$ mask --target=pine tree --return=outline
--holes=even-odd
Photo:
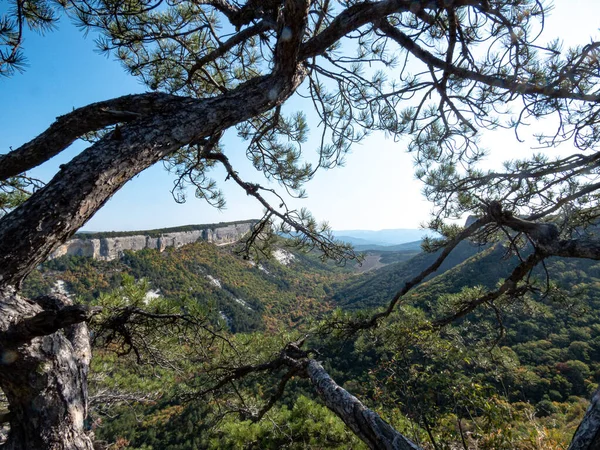
[[[350,256],[348,248],[337,246],[326,226],[319,226],[307,212],[288,209],[271,189],[241,179],[220,141],[224,131],[233,127],[248,141],[247,154],[256,169],[297,196],[316,170],[335,167],[351,147],[371,132],[383,131],[395,138],[408,136],[419,175],[437,209],[431,226],[445,237],[431,246],[445,249],[433,265],[398,292],[387,309],[362,322],[349,323],[352,332],[371,327],[390,314],[401,297],[434,270],[460,241],[470,238],[489,241],[508,234],[514,251],[530,249],[498,289],[464,301],[453,313],[433,324],[438,328],[502,296],[520,296],[529,289],[528,273],[550,256],[600,259],[600,243],[592,235],[576,238],[581,229],[595,223],[597,214],[599,114],[599,41],[563,51],[557,42],[546,46],[536,40],[548,7],[536,0],[390,0],[372,1],[288,0],[213,0],[166,2],[147,0],[64,0],[60,2],[12,0],[0,23],[0,74],[13,75],[24,68],[23,36],[28,29],[49,30],[60,15],[101,33],[100,48],[118,56],[128,71],[146,84],[149,92],[102,101],[68,112],[33,140],[0,157],[0,207],[8,211],[0,220],[0,385],[10,404],[10,435],[6,449],[92,449],[92,443],[83,426],[87,408],[86,375],[91,357],[86,322],[97,311],[52,295],[28,300],[18,293],[24,278],[58,246],[75,233],[125,182],[156,162],[165,161],[177,172],[179,187],[191,182],[199,196],[220,207],[223,199],[207,173],[213,165],[224,165],[230,178],[267,209],[257,231],[275,225],[297,234],[298,245],[315,247],[340,260]],[[302,371],[314,381],[327,404],[372,448],[414,448],[410,443],[331,380],[320,365],[292,345],[286,354],[296,361],[289,370]],[[507,164],[504,172],[483,172],[476,167],[484,152],[478,141],[481,131],[508,126],[520,131],[529,120],[552,117],[557,126],[538,138],[547,147],[570,141],[577,149],[572,155],[555,160],[543,155]],[[301,147],[308,131],[303,113],[285,115],[282,106],[292,95],[309,95],[324,135],[316,167],[303,163]],[[24,174],[62,151],[78,138],[92,136],[92,145],[64,166],[47,185],[40,187]],[[572,448],[593,448],[599,425],[595,400]],[[446,225],[444,220],[469,213],[479,217],[464,228]]]

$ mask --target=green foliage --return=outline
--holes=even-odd
[[[462,441],[461,430],[481,448],[529,448],[530,442],[540,442],[541,448],[556,448],[567,445],[577,424],[572,414],[564,414],[577,401],[585,403],[597,385],[600,354],[597,347],[599,324],[596,313],[600,273],[597,263],[583,260],[550,259],[546,264],[551,283],[545,296],[533,294],[518,301],[500,298],[492,305],[484,305],[440,333],[429,331],[429,321],[446,316],[496,286],[516,262],[501,244],[479,248],[463,243],[457,249],[453,260],[401,301],[401,305],[377,332],[364,337],[357,352],[374,352],[375,368],[370,369],[371,392],[387,413],[395,407],[421,426],[421,433],[415,437],[438,447]],[[333,297],[347,308],[359,309],[358,316],[367,315],[358,308],[386,303],[403,283],[428,266],[437,254],[420,254],[408,263],[389,266],[348,282]],[[538,268],[533,275],[545,281],[546,274]],[[332,322],[347,320],[339,312]],[[523,410],[522,401],[531,404]]]
[[[42,184],[39,180],[31,178],[23,174],[18,176],[9,178],[6,180],[0,181],[0,217],[14,209],[18,206],[26,201],[35,190],[42,186]],[[4,68],[2,65],[2,59],[4,56],[0,48],[0,76],[4,74]],[[2,35],[2,25],[0,21],[0,39]]]
[[[9,76],[17,72],[22,72],[26,64],[26,59],[20,47],[24,38],[23,35],[25,27],[39,33],[43,33],[54,28],[58,18],[56,4],[45,0],[30,0],[25,2],[10,1],[0,17],[0,76]]]
[[[349,431],[342,421],[325,407],[303,396],[299,396],[290,410],[285,406],[273,409],[266,420],[255,423],[247,421],[240,421],[230,418],[219,425],[214,432],[216,436],[210,440],[208,448],[213,450],[224,449],[238,450],[249,449],[321,449],[325,448],[334,450],[357,449],[367,448],[356,436]]]
[[[138,280],[144,279],[149,282],[148,291],[158,291],[161,298],[170,300],[188,298],[213,310],[213,321],[219,321],[219,310],[226,316],[231,331],[249,331],[266,328],[274,330],[289,326],[295,327],[310,317],[315,317],[331,308],[330,303],[324,298],[334,282],[343,279],[345,271],[321,262],[316,254],[294,254],[294,259],[288,267],[272,259],[256,263],[244,260],[235,255],[230,247],[217,247],[203,241],[177,249],[168,248],[162,253],[149,249],[136,252],[126,252],[120,261],[101,261],[83,257],[62,257],[44,263],[40,271],[34,271],[25,282],[24,291],[29,296],[41,295],[53,289],[57,280],[64,280],[68,292],[86,302],[95,302],[102,293],[122,285],[124,276],[129,274]]]
[[[348,440],[347,430],[323,406],[299,395],[312,396],[310,387],[298,381],[290,384],[282,401],[261,421],[255,424],[236,415],[219,416],[219,409],[260,409],[277,384],[277,374],[259,374],[204,397],[204,403],[182,403],[179,399],[212,385],[216,375],[227,368],[269,361],[285,343],[300,336],[276,332],[292,327],[302,330],[339,304],[354,308],[354,315],[370,316],[364,307],[389,301],[391,291],[430,263],[435,254],[420,253],[408,263],[399,263],[361,276],[320,263],[315,255],[294,253],[295,260],[287,267],[273,260],[255,264],[241,259],[228,249],[200,243],[159,253],[153,250],[126,253],[121,261],[104,262],[81,258],[60,258],[47,263],[26,281],[30,293],[53,286],[56,279],[65,280],[68,291],[113,310],[133,305],[157,312],[177,312],[195,304],[216,330],[227,325],[216,314],[219,310],[230,318],[228,340],[243,351],[238,354],[226,345],[199,360],[192,346],[181,346],[181,337],[147,329],[143,331],[178,362],[176,371],[164,365],[136,366],[135,357],[118,358],[108,350],[97,351],[93,364],[94,374],[112,374],[92,383],[92,391],[131,392],[145,401],[107,409],[96,407],[97,434],[113,442],[119,439],[133,449],[168,448],[181,450],[212,448],[346,448],[357,443]],[[547,297],[531,295],[518,302],[499,299],[494,308],[483,306],[438,334],[427,326],[433,318],[445,316],[486,289],[494,288],[513,262],[501,246],[479,247],[461,243],[451,259],[402,303],[395,313],[378,328],[355,342],[313,339],[308,345],[318,347],[332,376],[401,431],[422,445],[445,448],[463,441],[487,449],[515,449],[558,448],[568,443],[600,374],[600,323],[593,311],[600,306],[600,265],[584,261],[550,260],[546,266],[554,282]],[[348,311],[336,310],[328,320],[346,322]],[[158,289],[162,297],[148,300],[146,292]],[[100,293],[112,287],[112,295]],[[144,417],[142,426],[134,418]],[[260,321],[252,322],[255,311]],[[242,298],[247,306],[234,301]]]
[[[349,281],[339,286],[333,296],[334,301],[341,307],[356,310],[382,306],[388,302],[404,283],[418,274],[432,263],[438,257],[439,253],[421,253],[407,261],[392,264]],[[485,249],[464,241],[452,252],[437,271],[426,279],[430,279],[445,272]],[[460,289],[457,285],[452,292]]]
[[[317,169],[338,166],[352,146],[376,130],[400,139],[409,134],[408,150],[413,153],[425,193],[435,206],[433,226],[443,239],[424,243],[428,253],[362,278],[316,266],[308,255],[289,268],[275,263],[249,264],[230,253],[200,244],[176,251],[127,253],[121,261],[103,264],[64,259],[47,264],[29,281],[25,291],[33,295],[62,280],[80,301],[104,305],[95,336],[105,348],[144,363],[144,353],[157,365],[155,372],[144,372],[142,379],[162,375],[162,392],[197,391],[237,365],[266,361],[291,334],[274,332],[281,328],[302,330],[337,306],[358,310],[385,305],[398,289],[437,257],[440,246],[459,235],[459,226],[444,224],[443,219],[477,212],[501,198],[505,212],[535,220],[562,213],[565,237],[598,219],[598,154],[574,155],[555,160],[543,155],[507,162],[504,173],[482,171],[477,165],[486,152],[479,144],[480,131],[521,125],[551,115],[558,127],[537,137],[541,144],[551,146],[570,139],[579,150],[594,150],[599,141],[597,84],[600,65],[599,42],[561,52],[557,41],[544,48],[534,42],[543,28],[546,7],[538,0],[495,0],[492,5],[416,3],[397,10],[401,14],[377,16],[378,4],[367,2],[308,2],[310,19],[295,37],[303,40],[288,62],[283,17],[292,10],[278,2],[172,2],[91,0],[50,3],[44,0],[11,1],[11,8],[0,20],[0,75],[22,68],[23,25],[38,30],[50,29],[56,20],[55,8],[62,8],[84,28],[100,31],[100,50],[112,53],[150,89],[217,103],[243,85],[271,72],[297,74],[299,66],[306,67],[305,86],[322,133],[315,165],[309,164],[301,153],[309,132],[306,114],[285,112],[278,90],[259,109],[277,105],[236,125],[240,137],[248,141],[246,154],[256,170],[298,198]],[[467,306],[507,277],[521,256],[507,252],[494,229],[482,238],[488,245],[479,250],[465,242],[377,329],[331,359],[349,356],[361,362],[369,359],[377,365],[366,378],[362,364],[347,368],[344,379],[404,428],[409,420],[416,424],[412,436],[439,449],[472,440],[477,448],[528,448],[530,444],[561,445],[573,415],[581,412],[579,398],[590,394],[600,372],[600,324],[592,311],[598,310],[598,268],[574,262],[547,261],[548,271],[557,273],[542,297],[536,288],[518,300],[498,295],[474,309]],[[207,404],[188,409],[170,399],[157,403],[143,431],[113,427],[124,447],[134,442],[148,449],[160,442],[174,448],[291,446],[337,448],[346,436],[323,407],[301,398],[295,407],[274,409],[272,424],[223,421],[220,435],[206,440],[195,437],[207,417],[216,422],[218,406],[244,407],[244,395],[272,393],[274,372],[224,387],[224,398],[209,394]],[[264,253],[278,236],[269,228],[279,219],[279,231],[291,237],[296,248],[313,249],[342,262],[353,255],[349,247],[335,241],[327,225],[318,223],[307,210],[289,209],[274,190],[240,180],[218,143],[225,129],[218,128],[172,142],[192,142],[167,156],[167,165],[177,176],[175,195],[182,202],[185,185],[195,186],[195,195],[220,208],[225,204],[217,185],[207,175],[217,160],[225,165],[229,177],[268,208],[261,223],[267,225]],[[31,193],[20,178],[0,185],[0,209],[10,211]],[[98,385],[115,389],[152,390],[152,381],[136,382],[130,374],[138,369],[124,363],[114,381]],[[328,25],[349,38],[346,49],[337,41],[307,52]],[[361,23],[352,13],[373,7],[370,27],[343,30],[344,24]],[[431,327],[461,308],[470,313],[436,334]],[[551,422],[536,421],[534,413],[557,422],[555,435],[544,428]],[[203,331],[194,334],[176,327],[181,319]],[[274,194],[278,207],[269,206],[258,193]],[[428,70],[405,71],[414,58]],[[524,100],[520,115],[509,110],[515,100]],[[150,319],[160,318],[169,328],[153,328]],[[116,138],[117,127],[112,136],[99,129],[98,139]],[[335,312],[333,320],[345,321],[346,312]],[[148,297],[150,286],[161,293],[159,298]],[[288,434],[280,432],[284,421],[290,426]],[[158,346],[170,353],[171,359],[163,357]],[[347,6],[345,20],[336,15]],[[108,351],[98,361],[110,361]],[[332,299],[326,294],[339,287]]]

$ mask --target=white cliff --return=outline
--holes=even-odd
[[[50,260],[64,255],[85,256],[107,261],[119,258],[125,250],[137,251],[148,248],[162,251],[169,246],[177,248],[200,240],[210,242],[219,245],[233,244],[250,231],[255,221],[246,222],[226,223],[214,225],[208,225],[205,229],[202,225],[183,231],[175,231],[165,230],[165,233],[160,233],[160,229],[147,234],[143,231],[138,234],[131,235],[123,233],[113,233],[117,236],[105,237],[95,237],[94,233],[89,236],[77,236],[59,247],[50,255]]]

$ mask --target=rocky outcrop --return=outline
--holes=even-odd
[[[180,232],[175,229],[165,229],[164,233],[159,230],[148,232],[142,231],[138,234],[118,233],[106,233],[110,237],[104,237],[100,234],[79,235],[59,247],[51,254],[50,260],[64,255],[85,256],[107,261],[119,258],[125,250],[137,251],[148,248],[162,251],[169,246],[177,248],[201,240],[220,245],[230,244],[236,242],[251,229],[255,221],[246,222],[224,223],[215,225],[182,227]]]

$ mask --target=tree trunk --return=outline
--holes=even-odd
[[[577,429],[568,450],[600,450],[600,388],[594,394],[584,417]]]
[[[418,446],[393,428],[376,413],[368,408],[354,396],[338,385],[334,381],[317,361],[311,359],[307,361],[306,373],[326,406],[342,419],[351,430],[373,450],[419,450]]]
[[[102,139],[63,166],[50,183],[36,193],[26,202],[0,220],[0,286],[19,286],[23,279],[57,247],[75,233],[117,191],[130,179],[163,158],[190,143],[205,138],[280,104],[297,88],[306,74],[300,66],[294,66],[295,72],[287,77],[277,74],[253,80],[227,94],[215,99],[191,100],[176,98],[168,105],[163,105],[165,112],[123,125],[118,132]],[[276,92],[276,96],[268,97],[271,91]]]
[[[25,277],[57,247],[74,233],[117,191],[131,178],[168,155],[190,144],[195,144],[234,125],[282,104],[303,81],[307,71],[298,59],[310,4],[309,0],[288,0],[278,20],[279,32],[286,30],[285,38],[279,39],[275,48],[274,69],[270,75],[257,77],[217,97],[197,99],[172,96],[160,97],[163,101],[132,112],[124,111],[115,113],[126,123],[65,164],[50,182],[22,205],[0,219],[0,386],[10,405],[10,435],[2,450],[92,450],[92,442],[83,429],[87,406],[87,375],[90,359],[89,337],[84,323],[89,317],[84,308],[67,305],[67,298],[54,302],[48,297],[34,301],[22,298],[16,292]],[[8,172],[39,164],[50,154],[55,154],[86,129],[85,125],[75,130],[67,127],[65,137],[51,130],[18,151],[30,155],[21,166],[12,165]],[[95,107],[76,111],[77,118],[88,113],[90,131],[121,119],[102,115]],[[60,119],[67,124],[74,116]]]
[[[87,414],[87,376],[91,355],[88,330],[86,323],[78,323],[46,336],[36,337],[24,343],[17,339],[4,339],[0,341],[0,383],[10,405],[9,417],[10,429],[9,437],[1,450],[33,450],[37,449],[60,450],[92,450],[92,439],[84,431],[84,420]],[[15,337],[15,325],[46,311],[40,304],[21,297],[9,289],[0,294],[0,332]],[[68,298],[55,298],[54,306],[57,310],[68,304]],[[49,308],[50,298],[44,297],[45,307]]]

